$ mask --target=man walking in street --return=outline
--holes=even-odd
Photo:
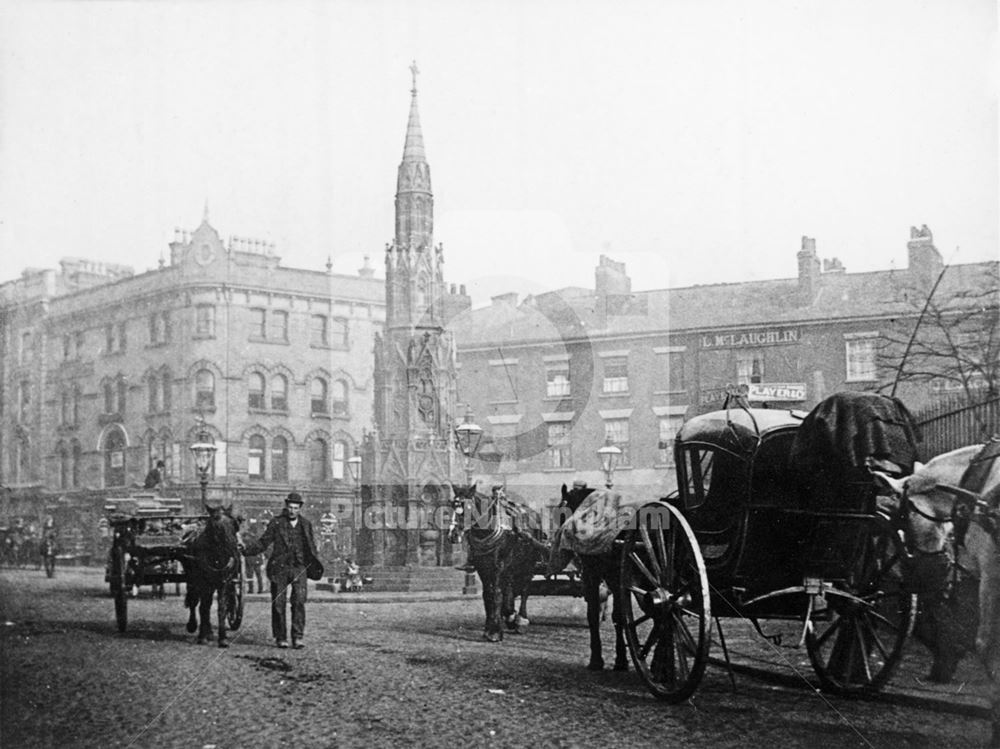
[[[285,500],[285,511],[271,520],[260,539],[246,544],[242,550],[245,555],[258,555],[273,545],[267,564],[266,572],[269,579],[272,604],[272,632],[278,648],[288,648],[286,609],[290,590],[291,618],[291,646],[295,649],[302,649],[305,623],[305,606],[309,579],[317,580],[322,577],[323,569],[319,560],[311,523],[300,514],[303,501],[301,495],[292,491]]]

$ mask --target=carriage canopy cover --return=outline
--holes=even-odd
[[[854,473],[865,466],[868,457],[883,461],[890,461],[900,468],[903,475],[911,473],[918,457],[917,444],[920,440],[919,429],[907,409],[898,399],[873,393],[844,392],[833,395],[820,402],[806,417],[798,429],[790,450],[789,460],[791,469],[802,477],[834,476]]]

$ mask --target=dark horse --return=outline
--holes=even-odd
[[[454,545],[460,541],[464,529],[468,529],[469,561],[475,568],[482,585],[485,614],[484,638],[494,643],[503,639],[501,617],[512,632],[520,633],[528,623],[526,605],[529,584],[539,563],[547,559],[549,550],[544,542],[538,513],[524,505],[507,499],[500,487],[494,487],[493,496],[482,495],[473,486],[452,488],[454,495],[452,521],[448,538]],[[520,595],[520,607],[515,615],[515,599]]]
[[[550,563],[549,572],[557,572],[574,556],[580,567],[583,594],[587,607],[587,618],[590,640],[590,657],[587,668],[591,670],[602,670],[604,666],[600,628],[602,617],[602,607],[606,600],[602,600],[601,583],[605,583],[613,599],[612,619],[615,631],[615,656],[614,671],[628,671],[627,652],[624,639],[619,601],[615,592],[618,588],[619,566],[618,557],[612,548],[602,553],[571,553],[564,548],[560,548],[561,532],[556,541],[553,551],[553,563]],[[576,512],[595,489],[584,486],[575,486],[569,491],[564,483],[561,488],[562,497],[560,507],[569,511],[568,523],[572,521]]]
[[[227,592],[228,585],[238,573],[241,560],[238,549],[238,521],[221,508],[209,509],[209,515],[201,532],[191,542],[188,556],[184,561],[187,583],[185,606],[191,611],[186,630],[191,633],[198,632],[197,644],[203,644],[213,637],[210,617],[213,598],[217,593],[218,635],[218,644],[220,648],[228,647],[226,625],[229,602]]]

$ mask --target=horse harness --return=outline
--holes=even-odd
[[[911,512],[936,524],[952,523],[954,530],[951,541],[948,579],[942,595],[949,599],[957,589],[959,577],[972,575],[958,561],[960,548],[964,547],[965,537],[971,523],[976,523],[991,537],[996,547],[1000,550],[1000,519],[1000,484],[983,497],[982,493],[994,462],[1000,455],[1000,439],[994,437],[986,443],[963,473],[958,487],[942,484],[936,485],[939,490],[952,495],[955,499],[950,517],[945,518],[923,511],[913,503],[905,492],[901,506],[903,520]],[[944,548],[931,552],[915,550],[917,555],[925,557],[936,557],[948,554],[949,548]]]
[[[531,526],[526,521],[530,511],[524,506],[507,499],[505,495],[501,494],[493,497],[481,496],[490,501],[489,535],[477,535],[469,533],[469,556],[486,556],[494,554],[502,545],[520,537],[529,538],[529,534],[523,530],[523,526]],[[475,495],[473,498],[465,498],[454,502],[455,516],[464,515],[464,505],[466,501],[478,499]],[[483,529],[478,517],[475,521],[476,528]],[[453,524],[457,521],[453,518]]]

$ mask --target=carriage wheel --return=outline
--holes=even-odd
[[[127,563],[125,550],[121,548],[114,548],[112,554],[110,576],[110,588],[114,598],[116,619],[119,632],[125,633],[127,627],[128,613],[128,595],[131,584],[127,574]]]
[[[622,606],[622,623],[627,644],[636,669],[649,691],[657,698],[672,703],[687,699],[696,689],[702,677],[709,653],[710,602],[707,573],[698,543],[688,523],[676,508],[664,502],[654,502],[641,507],[636,517],[636,525],[626,536],[621,554],[619,589],[616,604]]]
[[[244,610],[244,594],[245,586],[244,563],[243,556],[239,556],[237,561],[239,574],[228,582],[226,587],[227,603],[227,622],[231,630],[238,630],[242,622]]]
[[[886,684],[902,656],[904,642],[913,630],[918,596],[908,591],[903,579],[904,547],[888,520],[879,516],[872,521],[862,560],[858,564],[855,584],[843,587],[853,598],[827,595],[827,609],[810,620],[806,638],[806,646],[814,669],[823,689],[843,695],[877,691]]]

